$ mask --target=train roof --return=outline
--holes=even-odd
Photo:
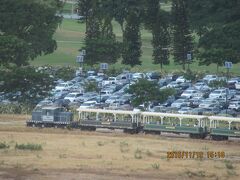
[[[145,116],[143,115],[147,116],[151,116],[166,117],[170,117],[185,118],[189,118],[200,119],[207,118],[207,116],[197,115],[181,114],[166,113],[154,112],[141,112],[142,115]]]
[[[62,107],[51,106],[47,106],[46,108],[46,106],[41,109],[43,110],[53,110],[60,109]]]
[[[140,114],[140,112],[134,111],[130,111],[116,110],[100,109],[88,109],[78,108],[77,111],[82,112],[88,112],[101,113],[105,113],[120,114],[126,114],[133,115]]]

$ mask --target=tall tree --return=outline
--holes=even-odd
[[[157,21],[154,25],[152,30],[153,38],[152,42],[153,48],[153,55],[154,64],[160,64],[161,70],[163,69],[163,65],[165,65],[169,64],[169,54],[170,36],[169,25],[167,21],[168,20],[167,13],[162,11],[160,11],[157,16],[156,21]]]
[[[144,19],[144,24],[146,28],[152,32],[153,40],[152,38],[153,52],[153,58],[154,64],[160,64],[161,70],[162,70],[164,64],[169,64],[169,49],[170,41],[169,20],[169,14],[161,9],[160,6],[160,1],[158,0],[146,0],[145,3],[146,3],[146,7]]]
[[[78,1],[80,6],[80,2],[84,2],[90,7],[81,8],[86,11],[82,13],[87,15],[86,19],[86,29],[85,46],[82,48],[86,50],[85,62],[90,65],[102,62],[109,63],[115,63],[120,55],[120,44],[116,41],[116,37],[113,32],[112,23],[112,13],[111,6],[112,0],[101,1],[95,0],[91,0],[91,4],[84,1]]]
[[[122,56],[123,58],[122,63],[128,65],[129,65],[132,67],[136,65],[141,65],[141,63],[140,58],[142,53],[141,46],[142,45],[141,38],[140,26],[141,20],[140,20],[138,12],[136,12],[132,11],[128,16],[126,22],[126,27],[123,33],[123,47]]]
[[[113,15],[116,21],[120,24],[122,32],[124,32],[124,24],[127,14],[128,10],[127,6],[128,8],[128,1],[126,0],[113,0],[114,4],[113,2]]]
[[[217,67],[222,66],[226,60],[236,63],[240,62],[240,31],[239,33],[240,25],[240,1],[234,0],[229,1],[227,0],[215,0],[211,1],[205,0],[200,1],[194,0],[189,0],[189,8],[192,28],[197,32],[200,37],[199,41],[198,50],[198,57],[200,60],[200,65],[208,65],[213,63],[217,65]]]
[[[144,104],[145,109],[146,109],[151,101],[158,101],[161,103],[167,100],[168,97],[175,94],[176,93],[174,89],[168,88],[163,90],[159,90],[159,85],[158,87],[157,83],[152,82],[145,79],[141,79],[135,84],[131,85],[128,91],[129,93],[133,94],[133,98],[132,102],[135,107],[140,105],[143,104]]]
[[[27,66],[23,67],[11,66],[12,67],[4,68],[0,68],[0,75],[1,73],[0,80],[0,92],[2,92],[14,94],[15,93],[20,95],[15,100],[19,102],[23,102],[32,103],[36,102],[36,100],[42,99],[49,95],[48,93],[53,87],[53,78],[49,78],[49,74],[41,72],[36,72],[35,68]]]
[[[6,62],[14,63],[19,66],[22,65],[27,64],[30,59],[34,60],[33,59],[40,55],[52,53],[56,49],[57,45],[55,40],[53,39],[53,35],[58,25],[61,21],[61,17],[55,15],[62,9],[62,3],[58,0],[41,0],[39,1],[35,0],[31,1],[25,0],[20,1],[18,0],[0,0],[0,13],[1,11],[0,20],[0,64],[6,64]]]
[[[172,3],[172,13],[173,33],[173,51],[174,59],[175,63],[183,65],[182,66],[183,70],[185,70],[185,66],[187,62],[187,54],[192,52],[193,49],[192,36],[190,29],[189,20],[188,9],[188,5],[187,0],[173,0]]]
[[[90,20],[90,15],[91,17],[94,10],[93,7],[94,9],[94,3],[98,2],[95,0],[78,0],[77,3],[77,11],[79,15],[83,17],[83,18],[80,19],[80,22],[85,22],[86,24],[86,31],[88,31]]]

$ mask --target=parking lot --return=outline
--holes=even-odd
[[[227,80],[227,78],[209,74],[205,75],[202,79],[197,79],[195,82],[185,79],[184,76],[170,74],[163,76],[156,72],[150,72],[146,73],[136,72],[134,73],[126,71],[114,77],[109,77],[105,74],[93,70],[87,71],[84,75],[77,74],[71,81],[64,81],[58,78],[55,82],[55,86],[46,98],[38,102],[36,107],[40,108],[47,105],[62,106],[68,109],[87,108],[97,108],[127,110],[140,110],[156,112],[176,113],[187,114],[195,114],[200,115],[204,114],[209,115],[231,116],[235,117],[240,115],[240,77],[233,77]],[[133,95],[128,93],[127,90],[133,84],[137,83],[141,79],[145,79],[156,82],[160,89],[173,88],[177,91],[174,96],[169,96],[165,102],[161,103],[157,101],[148,102],[149,106],[145,107],[141,105],[135,108],[132,104]],[[209,84],[220,81],[226,82],[224,87],[213,87]],[[5,97],[3,91],[0,98],[2,104],[11,103]]]

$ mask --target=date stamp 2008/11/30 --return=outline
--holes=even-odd
[[[212,159],[213,158],[225,158],[225,152],[223,151],[205,151],[207,152],[203,151],[168,151],[167,154],[167,159],[189,159],[187,158],[191,159],[195,158],[199,159],[206,158]]]

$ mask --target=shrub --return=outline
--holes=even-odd
[[[36,150],[34,151],[42,150],[42,145],[40,144],[33,144],[29,143],[27,144],[17,144],[15,145],[15,149],[24,150]]]
[[[153,155],[151,151],[147,150],[146,153],[147,156],[152,156]]]
[[[97,142],[98,146],[104,146],[104,142],[99,141]]]
[[[159,169],[160,165],[158,163],[154,163],[153,165],[152,163],[152,168],[155,169]]]
[[[232,162],[228,161],[225,161],[225,165],[227,169],[234,169],[234,165],[233,167]]]
[[[55,77],[59,79],[61,79],[65,81],[67,81],[73,79],[75,75],[75,69],[74,69],[70,67],[62,67],[58,69],[57,70],[55,74]]]
[[[2,104],[0,107],[0,114],[30,114],[33,109],[33,106],[32,105],[22,104],[18,104],[13,103],[9,104]]]
[[[128,143],[124,141],[122,142],[120,142],[120,150],[123,154],[124,153],[129,151]]]
[[[137,159],[142,159],[142,151],[139,149],[138,148],[135,152],[134,157]]]
[[[0,149],[5,149],[9,148],[9,144],[8,146],[5,142],[0,142]]]

